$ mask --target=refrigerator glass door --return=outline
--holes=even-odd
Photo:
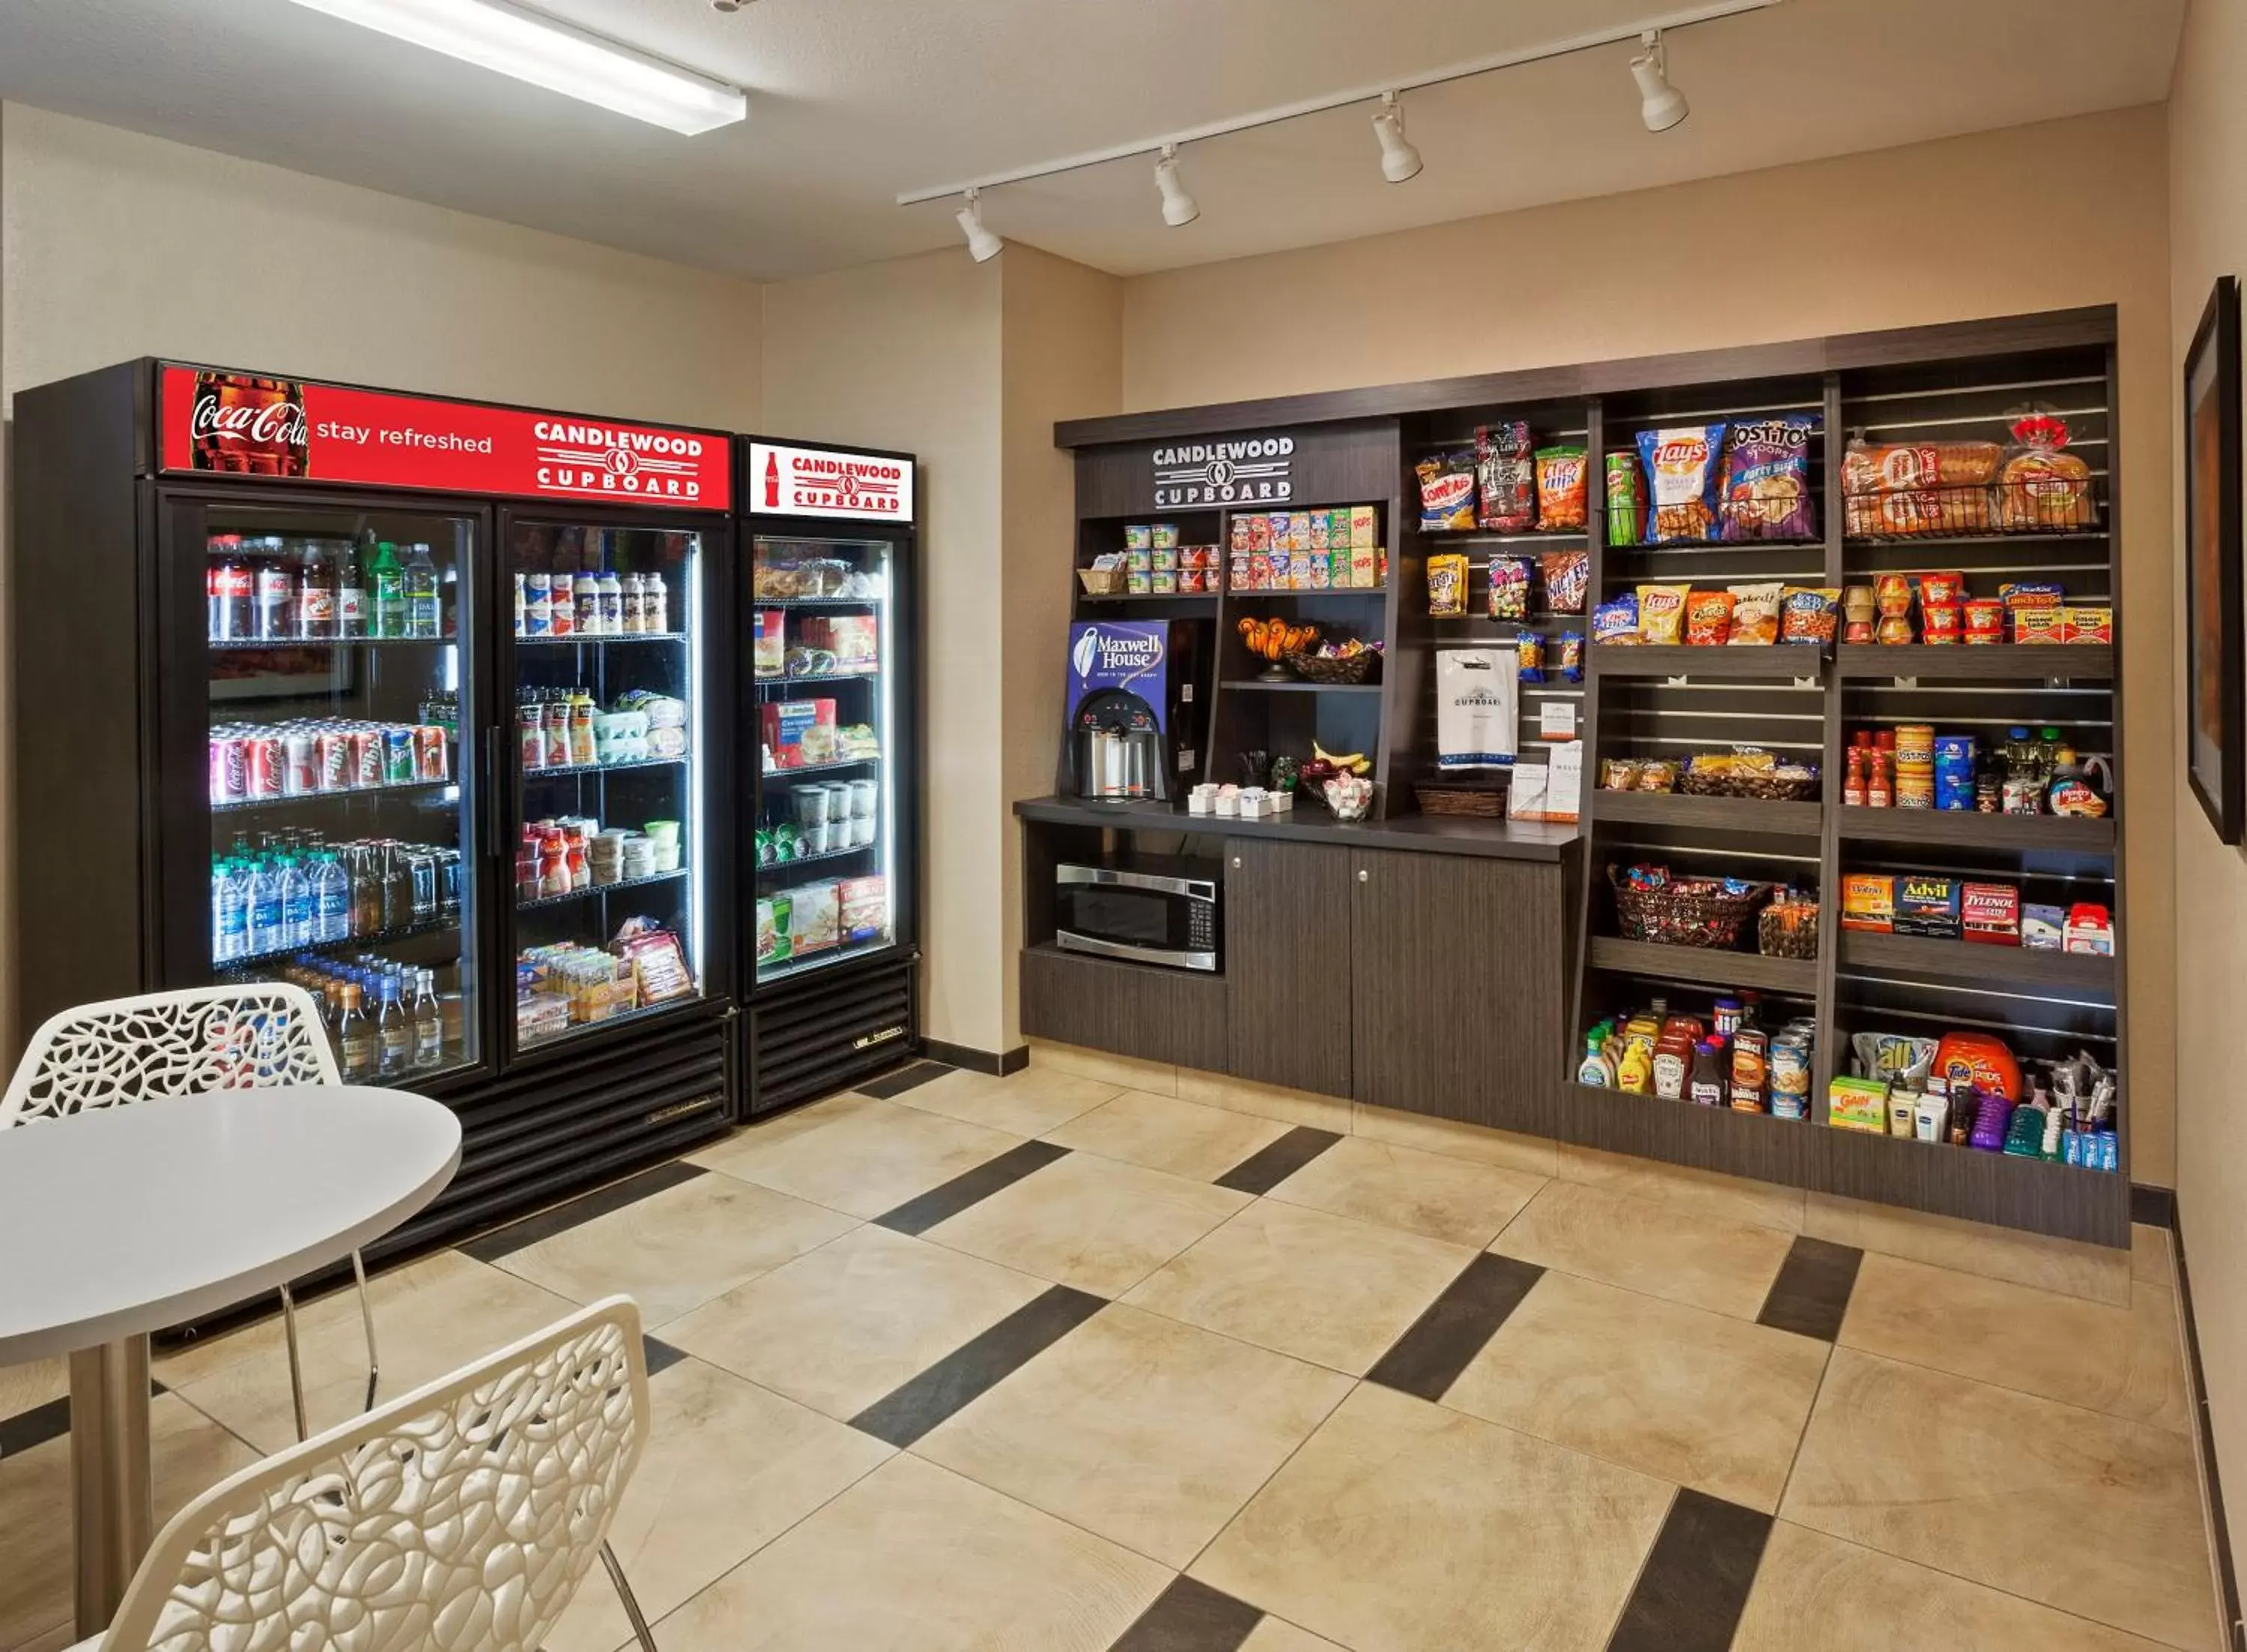
[[[707,641],[701,536],[692,532],[515,520],[500,588],[514,603],[513,750],[523,811],[512,843],[516,963],[515,1045],[519,1051],[548,1046],[701,998],[705,989],[705,797],[701,652]]]
[[[304,986],[320,1001],[345,1082],[408,1084],[481,1061],[475,873],[475,786],[458,735],[476,618],[471,611],[477,520],[470,516],[388,509],[212,504],[196,514],[206,584],[211,976],[220,981],[288,980]]]
[[[898,707],[895,552],[887,541],[760,537],[754,542],[752,565],[753,678],[762,766],[754,837],[756,980],[762,986],[892,945],[897,932],[898,742],[904,734]]]

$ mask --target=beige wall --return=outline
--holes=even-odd
[[[908,449],[920,455],[926,737],[922,779],[925,826],[923,866],[925,1029],[931,1037],[989,1051],[1004,1046],[1003,982],[1012,976],[1017,922],[1005,898],[1007,852],[1000,714],[1003,565],[1001,551],[1001,270],[949,250],[768,286],[764,299],[764,427],[798,439]]]
[[[2247,1113],[2240,1107],[2239,1032],[2247,1013],[2247,856],[2221,843],[2187,785],[2183,736],[2183,680],[2180,644],[2173,759],[2163,778],[2174,786],[2175,869],[2181,905],[2189,916],[2177,935],[2179,1205],[2220,1474],[2230,1487],[2230,1521],[2237,1563],[2247,1569],[2247,1529],[2240,1499],[2247,1492]],[[2247,10],[2230,0],[2193,0],[2181,44],[2169,107],[2171,331],[2166,365],[2172,374],[2181,366],[2216,276],[2247,272],[2247,110],[2236,93],[2236,77],[2247,71]],[[2175,586],[2174,634],[2184,637],[2182,565]],[[2178,540],[2182,535],[2182,482],[2173,489]],[[2182,406],[2173,412],[2182,452]]]
[[[2175,928],[2170,842],[2177,802],[2162,757],[2171,750],[2169,552],[2170,337],[2165,123],[2161,107],[2148,107],[1537,209],[1135,278],[1124,283],[1124,406],[1134,410],[1735,345],[2110,302],[2119,304],[2127,745],[2134,756],[2126,784],[2134,1178],[2164,1185],[2174,1178]]]

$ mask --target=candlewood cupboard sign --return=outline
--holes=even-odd
[[[1293,460],[1297,442],[1293,435],[1272,433],[1236,438],[1170,444],[1156,447],[1150,457],[1154,477],[1154,504],[1157,509],[1289,502],[1294,495]]]

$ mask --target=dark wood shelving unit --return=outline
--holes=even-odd
[[[2111,955],[2078,953],[1877,932],[1841,930],[1840,959],[1843,967],[1888,973],[1911,979],[1973,984],[1994,981],[2030,987],[2112,995],[2119,976],[2118,959]]]
[[[1589,962],[1594,968],[1720,988],[1745,988],[1813,997],[1818,988],[1819,967],[1817,961],[1769,958],[1752,952],[1655,944],[1595,935],[1589,941]]]
[[[1219,686],[1220,692],[1310,692],[1336,693],[1380,693],[1383,685],[1378,682],[1362,684],[1328,684],[1299,679],[1282,681],[1251,679],[1222,681]]]
[[[1843,679],[1925,678],[1937,679],[1990,681],[2009,679],[2028,680],[2111,681],[2114,676],[2114,651],[2111,645],[2086,644],[1952,645],[1843,644],[1837,653],[1837,671]]]
[[[1598,800],[1598,813],[1602,821],[1642,823],[1660,826],[1687,827],[1817,838],[1823,829],[1824,808],[1817,802],[1769,801],[1670,793],[1603,791]]]
[[[1638,678],[1741,678],[1820,679],[1827,664],[1823,650],[1800,644],[1758,646],[1620,645],[1609,644],[1587,649],[1591,675]]]
[[[1834,811],[1837,834],[1844,841],[1927,844],[2003,850],[2046,850],[2106,856],[2114,853],[2118,832],[2114,820],[2039,816],[1989,815],[1965,811],[1842,807]]]

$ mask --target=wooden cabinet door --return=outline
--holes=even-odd
[[[1544,1122],[1557,1102],[1567,940],[1561,870],[1555,864],[1427,853],[1360,850],[1352,855],[1353,1095],[1361,1102],[1488,1125],[1547,1133]]]
[[[1226,845],[1223,966],[1228,981],[1228,1071],[1236,1077],[1341,1096],[1352,1094],[1351,851],[1345,848],[1258,838],[1229,839]]]

